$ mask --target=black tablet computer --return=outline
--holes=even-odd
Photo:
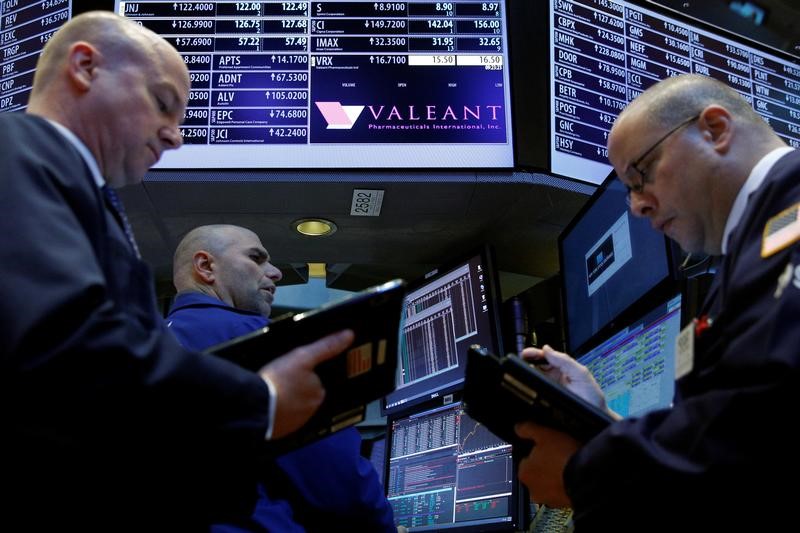
[[[514,425],[519,422],[532,421],[564,431],[582,442],[588,441],[614,421],[611,415],[584,400],[559,384],[551,380],[538,369],[516,355],[497,356],[476,344],[468,349],[464,396],[467,413],[501,438],[516,445],[530,446],[530,441],[519,438],[514,431]]]
[[[268,443],[269,447],[277,451],[292,449],[364,420],[368,403],[384,396],[395,388],[396,378],[398,338],[405,287],[405,281],[397,279],[362,291],[347,298],[307,312],[280,317],[265,327],[251,333],[209,348],[205,352],[224,358],[255,372],[269,362],[299,346],[310,343],[328,334],[348,328],[355,332],[354,343],[344,353],[318,365],[316,370],[326,390],[325,400],[320,408],[304,426],[292,435]]]

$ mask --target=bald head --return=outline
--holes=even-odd
[[[69,21],[52,36],[39,59],[27,111],[59,123],[69,129],[83,142],[94,157],[104,177],[113,187],[140,182],[145,173],[160,157],[163,151],[180,147],[182,140],[179,128],[188,100],[190,83],[188,71],[178,51],[155,33],[127,19],[106,11],[95,11],[82,14]]]
[[[619,115],[618,121],[626,120],[628,115],[636,115],[638,119],[647,121],[651,127],[671,127],[690,117],[698,114],[709,105],[721,105],[743,122],[763,132],[771,132],[770,128],[761,116],[756,113],[748,102],[734,90],[725,84],[711,77],[692,74],[687,74],[665,79],[650,88],[630,103]]]
[[[621,180],[630,188],[631,211],[635,215],[649,218],[653,227],[665,233],[680,244],[685,251],[720,254],[726,224],[734,200],[756,164],[771,151],[786,145],[743,97],[726,85],[709,77],[696,75],[682,75],[659,82],[630,103],[615,121],[608,138],[608,156]]]
[[[92,11],[77,16],[69,21],[56,32],[47,43],[38,61],[31,98],[35,100],[56,79],[69,55],[70,48],[74,43],[82,41],[91,44],[101,50],[111,61],[128,61],[137,55],[141,55],[139,48],[143,39],[158,39],[157,35],[129,20],[107,11]]]
[[[256,234],[248,229],[232,225],[206,225],[191,230],[180,242],[175,253],[173,263],[173,282],[178,292],[195,291],[213,296],[233,307],[269,316],[276,288],[274,284],[282,278],[281,272],[271,264],[269,255]]]
[[[179,292],[196,288],[197,283],[194,279],[193,266],[193,258],[196,252],[205,251],[216,256],[221,256],[224,251],[235,242],[240,235],[245,234],[256,235],[247,229],[231,225],[205,225],[193,229],[180,241],[173,258],[173,280],[176,288]]]
[[[695,117],[705,125],[722,118],[720,125],[729,136],[726,151],[736,157],[730,157],[736,181],[743,181],[754,164],[769,151],[784,144],[767,123],[740,94],[725,84],[710,77],[692,74],[686,74],[662,80],[644,92],[630,103],[617,117],[609,135],[609,158],[620,176],[627,176],[630,171],[630,164],[671,129]],[[636,151],[630,152],[625,149],[632,145],[636,146]]]
[[[147,61],[147,55],[155,49],[160,53],[170,53],[179,57],[176,50],[167,44],[162,37],[132,21],[108,11],[91,11],[76,16],[61,27],[46,44],[37,64],[30,100],[34,110],[40,107],[46,108],[53,103],[42,99],[43,95],[53,92],[50,88],[61,85],[61,78],[69,60],[72,46],[77,43],[83,42],[91,45],[102,53],[109,66],[121,68],[133,63],[141,64]]]

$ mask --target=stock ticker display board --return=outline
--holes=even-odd
[[[26,108],[32,84],[37,61],[46,42],[70,17],[72,4],[71,0],[1,0],[0,8],[0,112],[20,111]]]
[[[278,1],[242,2],[177,2],[157,1],[117,2],[116,11],[165,37],[181,54],[191,73],[192,91],[182,130],[185,146],[181,151],[165,155],[161,168],[224,167],[499,167],[513,167],[505,3],[501,2],[379,2],[359,0],[346,2]]]
[[[551,0],[551,56],[554,60],[551,81],[551,168],[554,173],[598,183],[609,173],[606,148],[608,133],[616,117],[626,104],[659,80],[684,73],[695,73],[721,80],[742,94],[786,142],[795,147],[800,146],[800,59],[778,52],[772,53],[714,32],[626,2],[607,0]]]

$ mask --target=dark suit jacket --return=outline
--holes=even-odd
[[[793,433],[800,401],[800,274],[800,240],[766,258],[760,255],[766,222],[789,207],[800,205],[800,150],[796,150],[780,158],[751,198],[729,241],[729,251],[723,258],[704,308],[713,325],[695,337],[693,370],[678,381],[678,395],[673,408],[618,422],[592,440],[573,457],[565,472],[565,484],[575,507],[576,530],[582,531],[781,531],[794,522],[793,511],[797,497],[796,483],[800,472],[800,455]]]
[[[149,529],[179,524],[182,531],[252,509],[255,498],[251,464],[267,427],[269,394],[260,376],[211,356],[201,357],[182,348],[164,327],[156,307],[149,268],[134,256],[123,231],[107,208],[83,158],[53,126],[41,118],[15,113],[0,116],[0,263],[3,277],[0,287],[0,324],[2,461],[0,480],[5,495],[0,510],[0,525],[19,518],[28,529]]]

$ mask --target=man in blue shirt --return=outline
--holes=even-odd
[[[228,225],[199,226],[188,233],[178,246],[174,257],[173,278],[178,294],[167,318],[167,325],[185,347],[200,350],[266,326],[271,310],[277,283],[282,277],[281,271],[271,264],[269,255],[256,234],[244,228]],[[278,457],[264,475],[265,486],[261,487],[258,506],[247,524],[217,526],[218,531],[260,530],[297,531],[326,529],[338,525],[373,531],[395,531],[392,513],[371,463],[360,455],[360,436],[355,428],[348,428],[300,449]]]

